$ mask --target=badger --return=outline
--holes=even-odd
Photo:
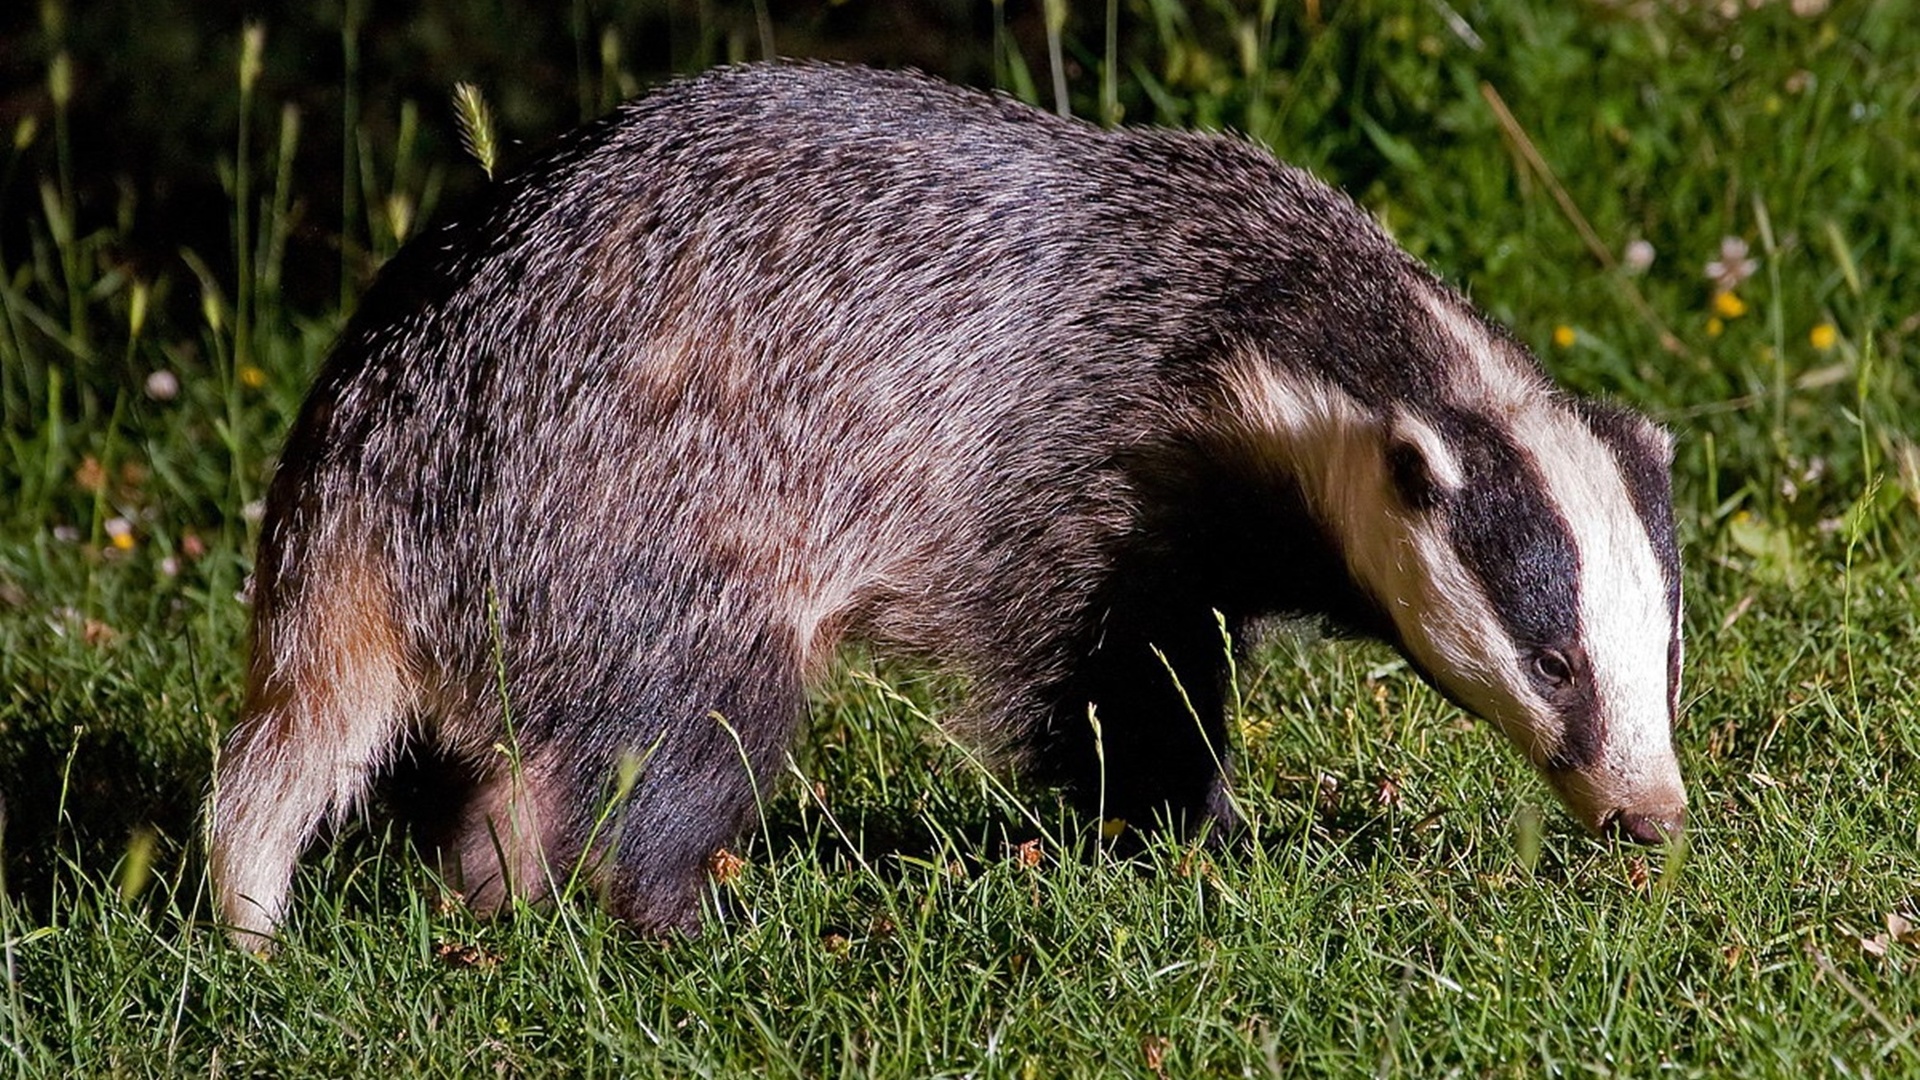
[[[446,777],[446,867],[476,908],[542,898],[582,871],[613,913],[647,933],[697,928],[708,859],[746,827],[761,789],[781,772],[815,681],[849,639],[962,674],[968,692],[954,722],[1009,756],[1017,772],[1111,818],[1189,833],[1232,832],[1223,635],[1270,617],[1303,617],[1392,644],[1441,693],[1504,731],[1587,828],[1653,844],[1682,830],[1686,798],[1670,735],[1680,706],[1681,592],[1670,496],[1671,438],[1643,415],[1557,390],[1525,347],[1402,250],[1348,198],[1240,137],[1145,128],[1106,130],[915,74],[791,62],[726,68],[675,82],[586,126],[403,249],[383,271],[342,333],[289,435],[267,499],[253,580],[252,655],[243,706],[216,773],[207,837],[220,914],[238,944],[267,948],[283,919],[296,860],[324,823],[356,808],[401,754],[430,747]]]

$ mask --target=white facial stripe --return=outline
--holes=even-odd
[[[1635,418],[1636,422],[1631,425],[1630,432],[1642,445],[1643,451],[1654,460],[1665,466],[1671,466],[1675,452],[1674,438],[1671,432],[1649,419]],[[1677,604],[1676,609],[1670,612],[1670,631],[1674,653],[1672,663],[1676,669],[1684,654],[1684,645]],[[1680,684],[1678,678],[1673,678],[1669,687],[1669,717],[1677,716],[1679,709]],[[1676,580],[1674,585],[1677,590],[1680,585]]]
[[[1601,769],[1624,790],[1641,791],[1670,782],[1679,789],[1669,730],[1668,649],[1673,631],[1662,570],[1611,451],[1583,424],[1558,407],[1535,408],[1512,418],[1516,439],[1532,453],[1551,500],[1570,529],[1582,570],[1580,624],[1607,732]]]

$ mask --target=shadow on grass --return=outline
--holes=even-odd
[[[1458,821],[1458,811],[1440,807],[1412,811],[1359,799],[1328,801],[1312,782],[1274,785],[1261,795],[1260,828],[1196,840],[1131,825],[1115,837],[1100,838],[1099,822],[1055,792],[1024,790],[1019,800],[957,796],[950,792],[893,796],[845,795],[825,810],[787,785],[765,807],[765,818],[732,846],[754,862],[776,865],[813,859],[827,868],[858,868],[884,886],[900,883],[929,863],[950,864],[971,877],[1035,844],[1049,858],[1083,863],[1097,859],[1147,879],[1181,865],[1181,850],[1199,847],[1218,865],[1261,856],[1278,864],[1300,860],[1361,870],[1389,861],[1415,867],[1450,862],[1481,843],[1511,841],[1497,823]],[[76,724],[51,699],[23,702],[15,716],[38,718],[9,732],[13,753],[0,767],[5,801],[6,885],[21,913],[33,921],[52,921],[77,877],[111,886],[135,836],[151,836],[154,875],[186,879],[203,872],[197,821],[206,787],[205,747],[156,748],[107,723]],[[435,756],[411,754],[380,780],[367,812],[315,839],[302,862],[353,868],[381,861],[416,866],[418,873],[397,874],[377,889],[381,897],[431,881],[435,813],[457,807],[471,778]],[[1565,879],[1582,849],[1571,825],[1549,815],[1546,828],[1553,837],[1531,874],[1546,880]]]
[[[53,919],[61,884],[75,866],[92,876],[111,877],[129,850],[151,838],[150,856],[155,870],[176,864],[190,847],[207,779],[206,748],[155,746],[144,734],[100,718],[136,714],[140,703],[104,701],[94,719],[69,717],[59,694],[36,695],[17,685],[11,729],[6,732],[8,754],[0,763],[0,790],[5,797],[4,878],[9,895],[31,918]]]

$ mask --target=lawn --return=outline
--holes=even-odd
[[[1408,247],[1517,331],[1563,384],[1642,407],[1677,434],[1676,507],[1686,560],[1687,688],[1677,742],[1693,800],[1687,844],[1665,853],[1613,847],[1584,835],[1497,734],[1445,703],[1385,648],[1282,631],[1241,661],[1236,731],[1250,841],[1223,852],[1163,841],[1127,857],[1102,848],[1054,799],[987,768],[936,724],[950,698],[922,673],[854,653],[815,698],[809,738],[713,889],[706,934],[662,943],[628,934],[584,899],[485,923],[443,898],[426,866],[377,814],[348,824],[304,863],[284,948],[269,960],[231,950],[213,928],[195,817],[241,684],[250,547],[275,450],[344,310],[287,299],[303,268],[301,130],[359,126],[358,114],[305,115],[272,98],[244,34],[222,37],[239,125],[208,169],[226,185],[226,253],[125,261],[133,220],[78,214],[72,148],[116,135],[67,123],[53,46],[44,109],[16,129],[0,184],[0,745],[1,1063],[16,1074],[739,1075],[1920,1075],[1920,144],[1920,22],[1895,0],[1694,3],[1394,0],[1248,5],[1129,0],[1112,35],[1093,4],[1059,38],[1060,74],[1080,115],[1241,130],[1354,194]],[[445,102],[360,102],[367,131],[397,114],[434,137],[361,144],[362,182],[343,195],[323,278],[349,297],[445,188],[481,183]],[[1015,18],[979,44],[1005,86],[1052,106],[1056,87],[1045,33]],[[619,52],[582,51],[581,88],[623,85]],[[753,56],[758,39],[734,36],[698,59]]]

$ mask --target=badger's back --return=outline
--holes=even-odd
[[[1208,405],[1229,337],[1272,332],[1274,281],[1300,296],[1302,356],[1368,356],[1307,348],[1332,330],[1327,311],[1377,321],[1418,272],[1346,199],[1236,139],[1158,131],[1108,132],[912,75],[802,64],[728,70],[673,85],[593,125],[404,252],[383,274],[339,345],[291,441],[269,532],[273,548],[302,542],[284,513],[295,504],[381,492],[357,512],[356,535],[390,549],[418,624],[464,630],[436,647],[477,660],[491,656],[470,613],[494,608],[544,635],[579,632],[586,653],[608,629],[582,617],[605,602],[554,590],[553,564],[600,565],[586,580],[627,582],[633,626],[670,639],[694,600],[679,591],[722,576],[737,582],[732,603],[780,606],[804,638],[872,618],[877,635],[944,652],[969,636],[946,624],[1003,551],[1053,549],[1063,571],[1091,557],[1128,514],[1131,483],[1116,447],[1142,454]],[[1054,606],[1062,597],[1044,586],[1012,601]],[[1332,373],[1364,384],[1383,375],[1359,369]],[[1420,376],[1412,363],[1391,377],[1402,386]]]

